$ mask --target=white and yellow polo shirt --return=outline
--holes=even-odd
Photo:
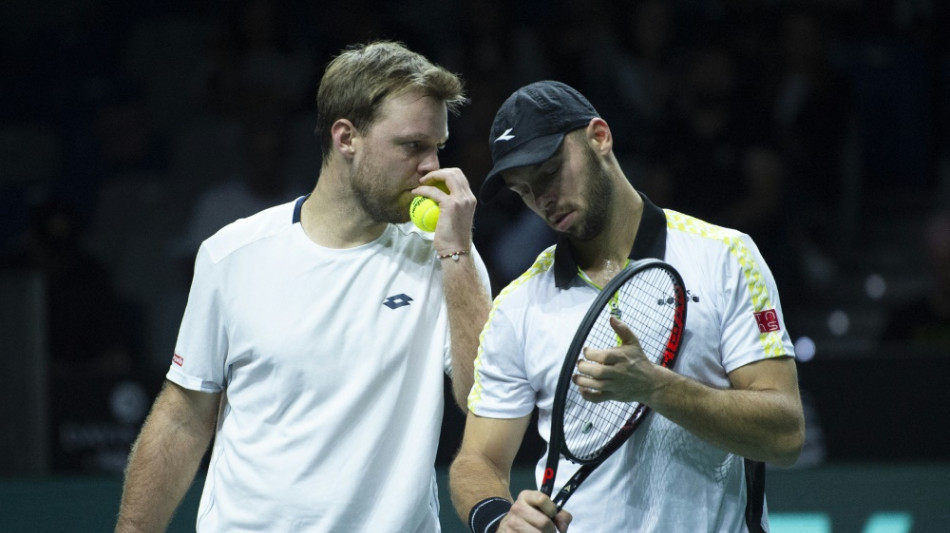
[[[768,527],[761,465],[715,448],[654,412],[630,440],[593,473],[569,502],[573,533],[601,531],[645,532],[650,531],[758,531]],[[644,196],[645,208],[630,259],[653,257],[665,260],[679,270],[688,291],[688,309],[685,336],[674,371],[713,387],[729,388],[728,373],[742,366],[765,358],[794,356],[793,346],[784,325],[778,292],[772,275],[750,236],[670,210],[659,209]],[[504,289],[495,299],[488,323],[482,332],[474,386],[469,397],[469,410],[482,417],[515,418],[530,414],[536,406],[539,410],[538,434],[548,441],[554,392],[562,361],[577,327],[599,290],[582,280],[566,239],[542,252],[530,269]],[[562,459],[555,485],[556,491],[578,467]],[[545,461],[543,456],[537,464],[536,477],[539,481]]]

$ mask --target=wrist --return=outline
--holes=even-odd
[[[437,258],[440,260],[450,259],[454,262],[458,262],[462,255],[470,254],[470,250],[466,249],[460,249],[458,250],[450,250],[446,251],[436,252]]]
[[[493,533],[497,530],[501,520],[510,510],[512,503],[504,498],[496,497],[491,497],[479,502],[470,510],[468,523],[470,530],[474,533]]]
[[[658,366],[654,366],[651,382],[653,386],[647,393],[645,398],[640,402],[649,406],[653,409],[668,404],[677,394],[676,388],[673,383],[681,381],[681,376],[666,368]]]

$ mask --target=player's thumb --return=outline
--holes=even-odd
[[[625,345],[635,345],[639,348],[639,342],[636,336],[628,326],[621,320],[612,316],[610,318],[610,324],[620,340]]]

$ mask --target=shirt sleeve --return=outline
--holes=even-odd
[[[220,265],[213,261],[205,243],[199,249],[196,260],[194,276],[178,337],[172,362],[166,377],[170,380],[188,389],[209,392],[220,392],[224,386],[228,340],[222,296],[219,287],[221,280]]]
[[[794,349],[784,321],[777,288],[773,276],[755,244],[748,235],[743,234],[736,237],[731,243],[728,256],[723,263],[724,309],[722,328],[722,343],[723,365],[727,373],[744,365],[767,358],[794,356]]]
[[[495,418],[517,418],[530,414],[535,407],[536,393],[528,378],[524,363],[524,340],[504,310],[496,304],[491,311],[489,319],[482,333],[478,355],[475,362],[475,381],[468,399],[468,409],[479,416]]]

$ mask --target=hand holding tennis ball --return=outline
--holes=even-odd
[[[411,219],[416,226],[422,230],[428,232],[434,232],[436,228],[440,213],[440,209],[438,203],[431,199],[423,196],[416,196],[411,202],[409,210]],[[437,187],[448,194],[449,191],[443,182],[436,182],[429,184]]]

